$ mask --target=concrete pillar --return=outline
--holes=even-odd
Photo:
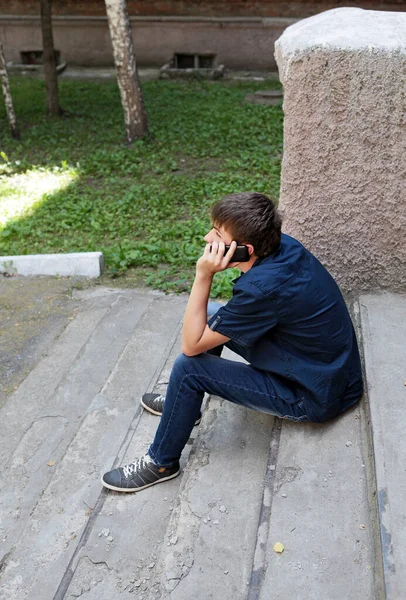
[[[284,231],[298,239],[315,254],[336,278],[345,293],[384,289],[406,293],[406,13],[368,11],[356,8],[333,9],[288,27],[276,43],[276,58],[284,91],[284,154],[282,168],[280,207],[284,215]]]

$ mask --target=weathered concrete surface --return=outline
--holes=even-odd
[[[4,554],[0,598],[53,598],[101,491],[99,478],[102,471],[111,467],[127,435],[134,416],[134,393],[137,399],[155,378],[167,346],[178,326],[183,306],[177,301],[174,307],[163,298],[169,310],[154,312],[155,296],[116,291],[109,293],[109,306],[105,306],[106,297],[95,292],[90,295],[90,304],[61,337],[49,360],[42,361],[3,408],[1,418],[2,425],[1,526],[4,537],[1,549]],[[146,310],[149,318],[132,334],[135,325],[142,317]],[[132,368],[136,360],[137,370],[129,368],[129,352]],[[131,373],[131,386],[126,384]],[[111,398],[109,388],[114,390]],[[124,380],[124,391],[120,386]]]
[[[180,347],[180,327],[186,299],[138,290],[110,290],[97,286],[74,294],[74,318],[1,409],[0,478],[0,600],[71,600],[79,596],[85,600],[109,600],[120,597],[148,600],[184,600],[284,598],[358,598],[373,599],[374,582],[372,565],[373,519],[366,508],[365,427],[361,407],[352,411],[336,422],[319,426],[289,424],[212,397],[182,457],[182,476],[138,494],[119,494],[102,489],[99,474],[119,464],[131,462],[148,448],[159,419],[140,409],[139,398],[144,391],[165,390],[171,367]],[[285,543],[285,554],[276,556],[272,548],[276,540]]]
[[[324,425],[284,423],[281,432],[274,487],[271,491],[272,503],[266,557],[267,570],[261,587],[260,600],[281,600],[287,597],[304,599],[323,598],[330,600],[356,599],[375,600],[374,561],[374,550],[371,532],[373,525],[369,509],[365,459],[362,446],[365,425],[359,406],[350,410],[341,418]],[[283,542],[285,549],[283,554],[277,554],[273,549],[275,542]]]
[[[104,597],[109,598],[120,592],[126,595],[137,593],[154,596],[159,587],[159,581],[157,577],[157,560],[163,546],[167,544],[166,533],[169,520],[176,504],[182,475],[164,485],[146,489],[144,494],[122,494],[108,491],[101,509],[92,526],[85,544],[79,547],[72,563],[72,572],[62,583],[56,598],[72,598],[82,590],[88,600]],[[159,419],[144,411],[140,412],[139,399],[143,390],[135,398],[136,402],[135,406],[136,416],[129,429],[126,440],[121,449],[116,464],[127,464],[145,453],[154,435]],[[154,385],[150,387],[150,391],[160,391],[166,380],[166,374],[179,352],[180,338],[178,334],[157,374]],[[182,457],[181,467],[184,468],[192,443],[192,438]],[[113,465],[108,462],[102,467],[102,471],[109,470]],[[100,574],[100,565],[105,565],[104,574]],[[175,312],[172,316],[176,321],[179,315]],[[185,305],[179,304],[178,308],[183,309]],[[131,383],[130,388],[134,394],[134,387]],[[191,438],[198,432],[196,427]],[[101,583],[103,592],[97,584]]]
[[[74,279],[43,277],[10,277],[0,276],[0,408],[11,393],[30,372],[36,364],[49,350],[55,339],[65,328],[74,317],[78,302],[72,298],[72,292],[75,286],[88,286],[88,281]]]
[[[163,546],[158,567],[161,573],[161,596],[173,600],[187,600],[191,597],[208,600],[221,596],[222,600],[242,600],[247,598],[251,576],[253,555],[256,547],[259,520],[262,501],[263,481],[267,468],[269,443],[274,418],[238,407],[217,398],[212,398],[208,410],[204,416],[192,456],[188,463],[178,502],[169,524],[167,539],[177,538],[176,553]]]
[[[346,292],[384,289],[406,291],[406,134],[404,129],[406,60],[406,13],[367,11],[355,8],[342,8],[326,12],[293,25],[286,30],[276,44],[276,56],[284,92],[284,143],[280,203],[285,219],[285,231],[302,241],[329,269]]]
[[[34,275],[80,276],[87,277],[98,277],[102,274],[104,266],[104,258],[101,252],[80,252],[76,253],[54,254],[23,255],[15,256],[0,256],[0,273],[6,272],[25,276]]]
[[[404,597],[406,588],[406,469],[405,418],[406,393],[406,296],[390,294],[379,296],[364,295],[360,299],[364,349],[372,431],[376,475],[386,597],[387,600],[398,600]]]

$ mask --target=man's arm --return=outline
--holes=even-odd
[[[213,276],[201,276],[197,272],[185,313],[182,334],[182,352],[188,356],[194,356],[226,342],[231,339],[211,330],[207,325],[207,305],[212,282]]]
[[[229,338],[211,330],[207,325],[207,305],[214,274],[227,268],[230,258],[233,254],[235,249],[236,243],[232,241],[232,246],[226,256],[224,256],[224,244],[214,242],[212,245],[208,244],[203,255],[196,264],[196,274],[188,303],[186,308],[182,332],[182,352],[188,356],[194,356],[229,341]]]

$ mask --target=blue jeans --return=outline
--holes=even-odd
[[[167,390],[163,413],[154,440],[149,449],[149,454],[157,465],[168,468],[179,459],[193,429],[195,421],[199,418],[201,407],[205,392],[212,395],[217,395],[236,404],[284,418],[296,421],[308,421],[305,411],[302,392],[291,383],[270,373],[258,370],[247,364],[222,358],[218,355],[223,347],[219,346],[211,351],[191,357],[181,354],[174,363]],[[243,348],[231,341],[225,345],[243,357]]]

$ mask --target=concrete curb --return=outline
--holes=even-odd
[[[54,254],[21,255],[19,256],[0,256],[0,272],[21,275],[25,276],[30,275],[48,275],[71,276],[84,276],[93,278],[97,278],[102,274],[104,267],[104,258],[102,252],[86,252],[82,253]]]
[[[404,501],[406,486],[406,475],[405,471],[406,449],[404,442],[405,367],[406,361],[406,352],[404,342],[406,330],[406,299],[404,295],[387,293],[380,295],[361,295],[360,300],[361,318],[371,424],[375,470],[377,499],[382,554],[385,595],[386,600],[397,600],[403,596],[406,584],[406,534],[404,524],[406,516]]]

